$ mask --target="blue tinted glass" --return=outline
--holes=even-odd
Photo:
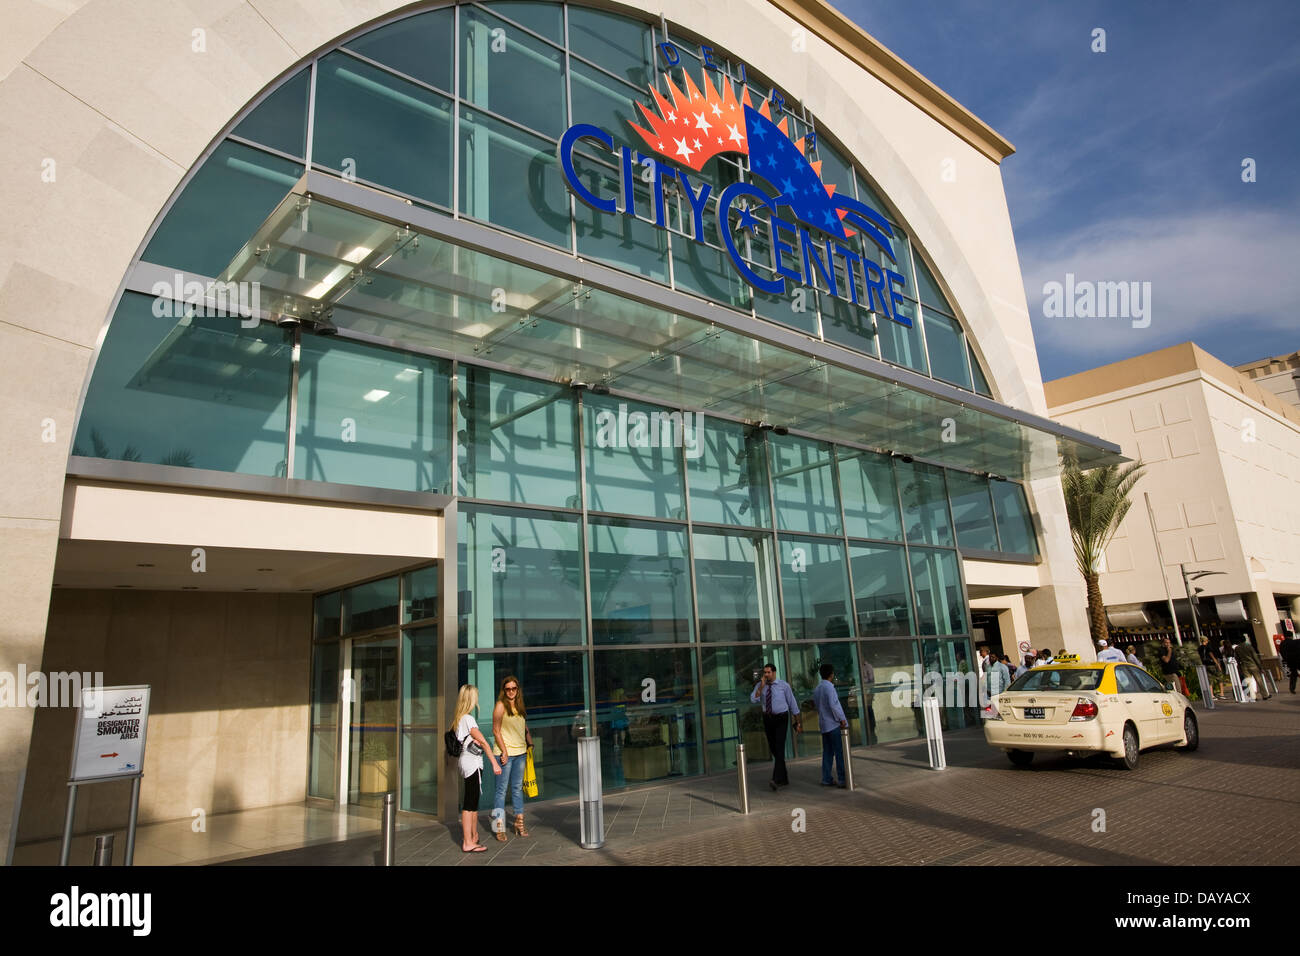
[[[853,636],[850,618],[847,572],[843,544],[837,541],[781,535],[781,581],[788,639],[793,640],[810,640]]]
[[[613,135],[617,144],[630,136],[632,141],[640,142],[628,127],[629,121],[644,126],[643,119],[632,104],[638,100],[645,102],[649,97],[641,90],[621,82],[585,64],[575,61],[572,68],[571,93],[574,115],[583,121],[600,127]]]
[[[948,488],[959,548],[978,550],[997,550],[997,545],[992,502],[990,497],[988,480],[980,476],[958,471],[947,470]]]
[[[693,521],[770,528],[766,454],[761,437],[750,435],[747,426],[706,417],[699,454],[692,456],[690,446],[686,449]]]
[[[690,577],[686,556],[686,535],[680,526],[645,525],[620,519],[593,519],[588,526],[593,639],[595,643],[684,643],[694,640]]]
[[[776,645],[749,644],[740,646],[707,647],[701,651],[705,729],[710,772],[736,768],[737,743],[744,743],[747,764],[760,764],[772,759],[764,729],[762,707],[749,699],[765,663],[776,662],[778,675],[784,673],[781,649]]]
[[[934,312],[926,312],[924,316],[926,339],[930,365],[931,375],[965,388],[971,388],[969,371],[966,364],[965,342],[959,323],[955,320]]]
[[[917,602],[917,632],[921,634],[959,634],[965,632],[965,604],[956,553],[951,551],[935,551],[914,548],[910,552],[913,586]]]
[[[234,130],[232,134],[299,157],[305,157],[308,95],[310,84],[310,71],[305,68],[264,99]]]
[[[567,249],[570,245],[569,197],[558,168],[554,144],[516,129],[476,111],[462,109],[461,124],[460,208],[464,214]]]
[[[562,52],[484,12],[468,6],[461,6],[461,95],[464,100],[557,139],[566,127],[564,56]]]
[[[780,630],[776,612],[772,538],[768,533],[735,534],[698,530],[693,535],[697,595],[699,600],[701,640],[720,642],[760,641],[779,638]]]
[[[399,617],[399,585],[397,577],[389,577],[348,588],[343,593],[344,618],[343,634],[356,633],[397,624]]]
[[[1032,521],[1023,489],[1019,484],[1008,482],[992,482],[991,486],[1002,550],[1009,553],[1037,555],[1038,551]]]
[[[403,599],[402,623],[438,617],[438,566],[431,566],[406,573],[403,577],[404,592]]]
[[[600,735],[615,742],[603,759],[602,781],[605,790],[673,776],[699,773],[702,769],[694,659],[694,652],[685,648],[634,648],[601,650],[594,653],[595,696]],[[647,677],[654,682],[654,695],[645,694]]]
[[[469,497],[574,508],[580,507],[575,429],[575,409],[571,391],[563,386],[469,365],[462,368],[458,415],[459,467],[462,493]]]
[[[890,308],[911,322],[910,328],[895,320],[882,315],[877,321],[881,358],[898,365],[928,374],[928,366],[921,340],[920,323],[915,303],[910,300],[900,300],[896,303],[890,302]]]
[[[356,179],[393,189],[447,208],[451,206],[451,102],[445,97],[377,69],[343,53],[333,53],[319,60],[312,163],[353,175]]]
[[[643,219],[628,215],[607,215],[578,202],[576,209],[577,252],[583,257],[597,259],[661,283],[667,284],[668,239],[666,231],[658,228]],[[621,197],[618,171],[613,167],[594,161],[575,153],[574,162],[580,181],[595,194],[606,197]],[[637,215],[654,217],[654,204],[651,186],[642,182],[638,175],[634,187],[634,204]]]
[[[950,547],[954,544],[949,517],[943,469],[929,465],[899,461],[896,466],[902,501],[906,536],[909,543],[930,544]]]
[[[558,44],[563,44],[563,16],[560,4],[527,0],[504,0],[485,4],[490,10],[531,30]]]
[[[974,379],[973,384],[974,391],[980,394],[991,397],[991,389],[975,355],[968,342],[967,345],[971,371]]]
[[[578,645],[585,644],[585,610],[582,553],[579,544],[578,519],[544,512],[503,510],[495,511],[465,507],[459,525],[459,647],[504,647]]]
[[[906,557],[902,547],[850,545],[850,555],[854,589],[854,603],[860,635],[866,637],[905,635],[913,632]]]
[[[839,506],[835,494],[832,455],[830,444],[787,436],[770,435],[769,442],[772,454],[772,482],[779,528],[783,530],[840,534]]]
[[[253,329],[242,328],[238,318],[215,317],[187,319],[166,314],[174,307],[170,300],[129,293],[123,296],[103,343],[85,400],[72,453],[92,457],[283,477],[286,458],[287,402],[292,356],[292,345],[282,330],[265,323]]]
[[[851,537],[902,540],[896,485],[892,462],[889,458],[869,452],[840,448],[838,452],[840,484],[847,535]]]
[[[449,379],[444,363],[428,357],[307,334],[301,342],[294,478],[416,491],[450,492]]]
[[[651,29],[647,24],[618,15],[576,6],[569,6],[569,39],[572,52],[597,64],[634,84],[638,89],[644,89],[652,82],[647,67],[652,57]]]
[[[915,257],[916,277],[921,305],[937,309],[949,315],[954,315],[954,310],[940,289],[938,283],[919,255]]]
[[[589,510],[654,517],[685,519],[681,462],[682,450],[687,443],[698,441],[695,415],[605,396],[588,395],[584,399],[584,430]]]
[[[821,310],[823,335],[826,340],[871,355],[877,355],[878,339],[876,323],[867,309],[861,304],[865,301],[862,295],[863,290],[858,287],[859,304],[854,304],[847,299],[819,292],[817,298]],[[837,261],[837,282],[840,296],[848,296],[848,281]]]
[[[303,166],[227,140],[218,147],[181,193],[145,249],[142,260],[180,269],[203,276],[218,276],[230,263],[238,251],[302,176]]]
[[[452,92],[453,28],[453,9],[446,8],[409,17],[367,33],[347,43],[348,48],[407,75],[448,92]]]

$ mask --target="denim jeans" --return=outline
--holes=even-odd
[[[832,731],[822,733],[822,782],[828,784],[836,782],[831,777],[833,760],[838,772],[838,783],[842,784],[846,782],[841,730],[838,726]]]
[[[503,772],[496,779],[496,787],[493,808],[493,817],[499,812],[504,816],[505,795],[507,786],[510,787],[513,814],[517,816],[523,813],[524,802],[523,793],[523,782],[527,753],[500,760]]]

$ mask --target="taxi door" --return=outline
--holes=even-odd
[[[1161,743],[1179,739],[1181,735],[1181,706],[1176,696],[1165,688],[1151,675],[1142,669],[1134,668],[1135,675],[1139,681],[1151,694],[1157,716]]]
[[[1163,725],[1164,719],[1161,703],[1153,691],[1158,688],[1151,679],[1151,684],[1143,682],[1141,678],[1147,675],[1138,668],[1127,665],[1117,665],[1114,670],[1120,700],[1137,725],[1140,746],[1145,748],[1160,741],[1164,735]]]

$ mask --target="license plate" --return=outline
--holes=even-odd
[[[1024,717],[1031,719],[1045,719],[1045,707],[1037,706],[1039,707],[1028,707],[1024,708]]]

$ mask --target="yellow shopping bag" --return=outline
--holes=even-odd
[[[535,769],[533,754],[533,749],[529,747],[527,752],[524,776],[522,785],[524,794],[529,798],[536,798],[539,791]]]

